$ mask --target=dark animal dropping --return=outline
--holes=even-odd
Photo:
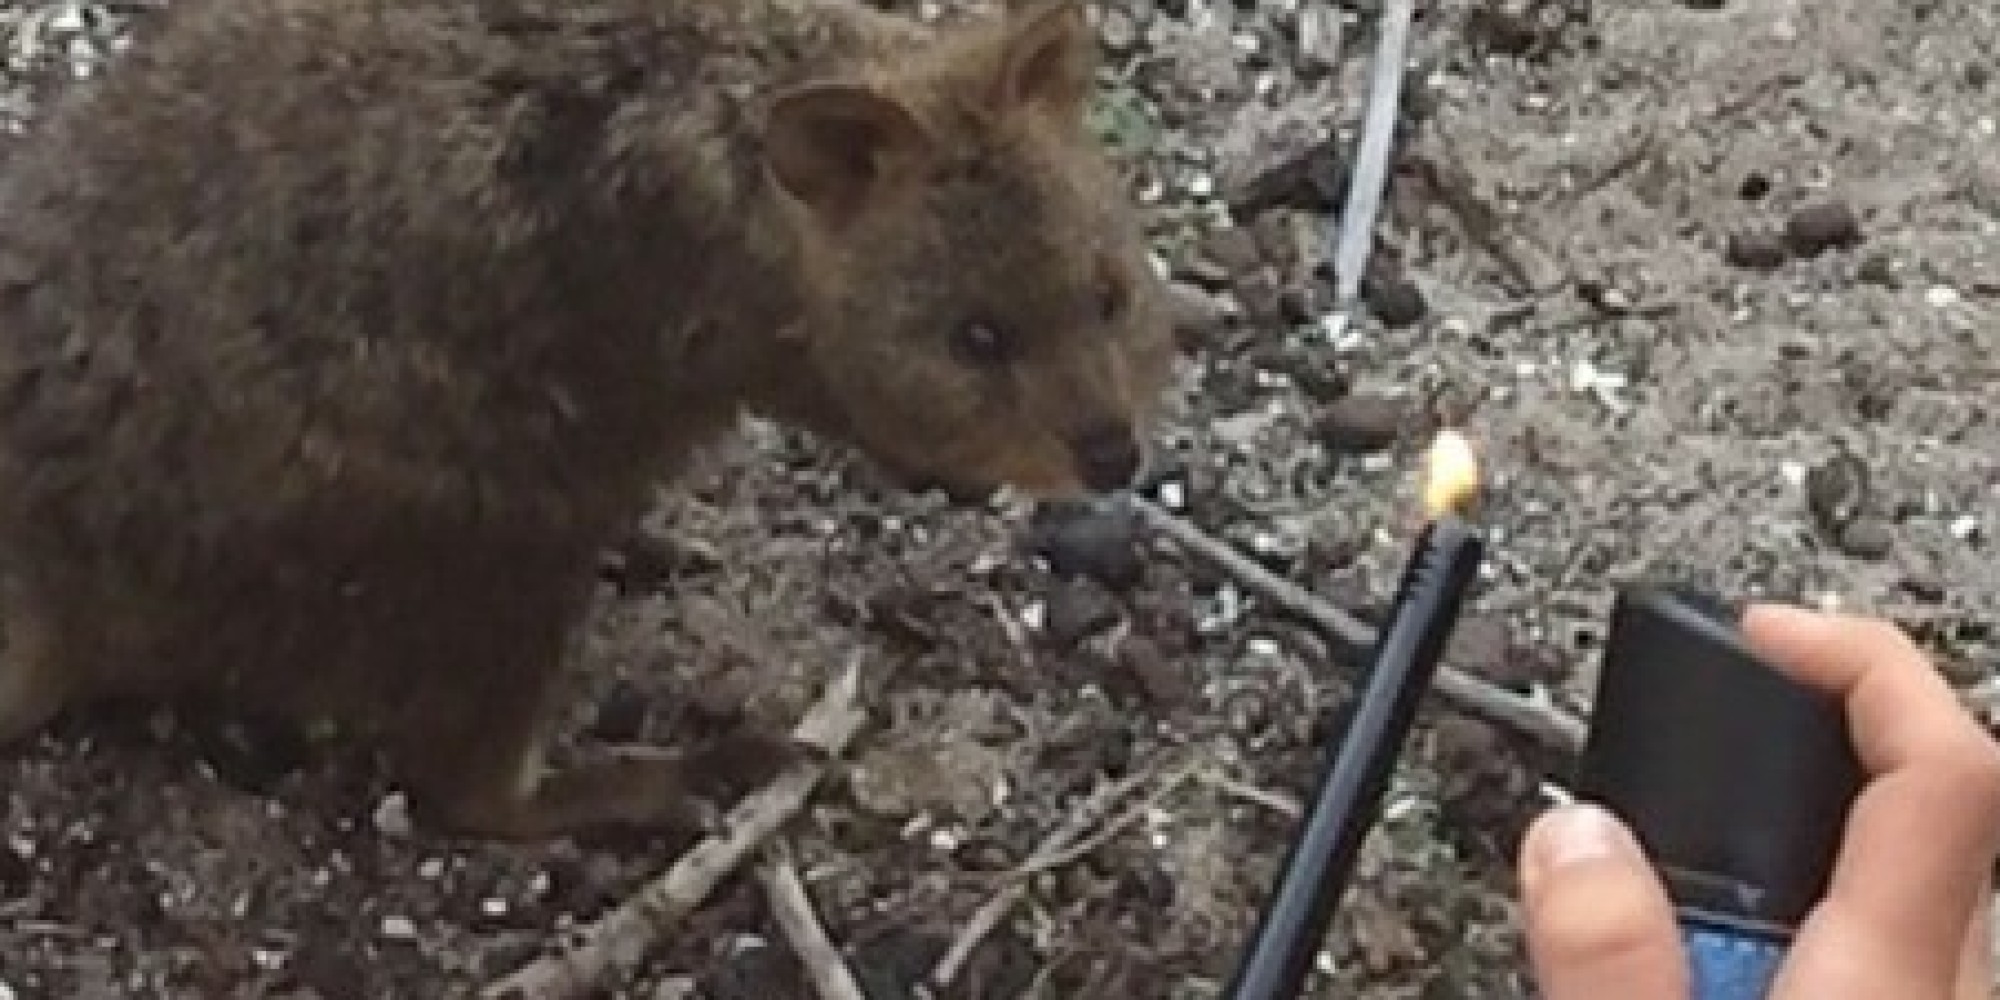
[[[1860,244],[1862,237],[1859,220],[1850,206],[1843,202],[1832,201],[1813,204],[1800,208],[1788,218],[1785,229],[1785,239],[1792,252],[1801,257],[1811,257],[1832,249],[1848,248]]]

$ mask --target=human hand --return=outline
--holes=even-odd
[[[1749,644],[1789,676],[1842,698],[1867,783],[1851,812],[1828,894],[1801,925],[1773,987],[1772,1000],[1986,1000],[1992,993],[1990,920],[1993,864],[2000,851],[2000,747],[1962,710],[1946,684],[1909,639],[1887,622],[1758,604],[1746,612],[1743,625]],[[1545,1000],[1688,1000],[1690,979],[1672,909],[1663,885],[1628,830],[1606,811],[1590,804],[1553,809],[1530,828],[1519,858],[1530,957]]]

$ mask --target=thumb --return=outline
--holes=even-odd
[[[1597,805],[1579,804],[1556,808],[1538,818],[1526,835],[1519,858],[1529,954],[1544,1000],[1687,1000],[1689,980],[1675,918],[1668,897],[1634,837],[1612,814]]]

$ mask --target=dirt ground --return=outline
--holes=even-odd
[[[1214,320],[1191,338],[1153,496],[1272,569],[1365,617],[1387,600],[1415,515],[1413,470],[1438,425],[1471,431],[1490,477],[1480,512],[1492,556],[1452,658],[1495,683],[1582,711],[1613,586],[1658,575],[1890,614],[1921,635],[1974,705],[1993,706],[2000,677],[2000,425],[1990,413],[2000,374],[2000,12],[1988,2],[1449,0],[1427,5],[1415,35],[1405,128],[1363,322],[1329,338],[1326,246],[1374,42],[1377,0],[1111,0],[1098,6],[1108,65],[1102,129],[1131,156],[1134,190],[1156,209],[1159,256]],[[838,665],[861,658],[873,722],[809,812],[787,832],[821,917],[875,1000],[909,997],[973,914],[1095,788],[1132,777],[1136,790],[1094,849],[1033,875],[947,997],[1213,997],[1230,971],[1291,829],[1283,806],[1307,791],[1356,664],[1335,642],[1116,511],[1029,512],[1003,502],[973,509],[884,490],[867,467],[770,428],[752,427],[663,501],[641,538],[607,559],[606,584],[574,710],[576,732],[667,739],[740,711],[790,720]],[[634,891],[684,844],[495,847],[412,832],[401,802],[365,756],[138,709],[73,718],[1,759],[0,997],[428,998],[462,996]],[[1308,995],[1318,998],[1526,998],[1509,872],[1515,839],[1566,762],[1518,734],[1431,702]],[[608,997],[737,1000],[811,996],[752,879],[732,881]],[[33,101],[50,67],[116,72],[116,37],[151,5],[6,0],[0,122],[31,143]]]

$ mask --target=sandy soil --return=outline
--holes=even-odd
[[[1991,704],[2000,667],[2000,425],[1989,412],[2000,377],[2000,11],[1982,0],[1882,3],[1452,0],[1429,6],[1416,35],[1406,128],[1364,323],[1328,338],[1325,244],[1373,40],[1376,4],[1112,0],[1101,9],[1109,71],[1103,128],[1131,154],[1134,190],[1155,207],[1160,258],[1215,311],[1183,368],[1157,496],[1277,572],[1364,616],[1386,601],[1414,516],[1412,471],[1436,426],[1473,431],[1492,479],[1482,510],[1493,556],[1452,658],[1495,683],[1582,711],[1613,586],[1658,575],[1887,613],[1920,634],[1975,703]],[[606,588],[575,705],[576,732],[669,738],[738,711],[791,719],[835,666],[861,655],[876,723],[789,837],[823,919],[876,1000],[922,996],[917,984],[973,913],[1095,787],[1137,775],[1133,806],[1093,851],[1036,875],[947,996],[1204,998],[1226,977],[1289,833],[1283,803],[1307,790],[1355,666],[1326,636],[1116,513],[970,509],[884,490],[865,466],[756,426],[663,500],[644,537],[607,559]],[[430,998],[461,995],[632,892],[682,844],[486,846],[416,832],[366,756],[140,709],[73,718],[0,759],[0,997]],[[1566,762],[1528,739],[1434,705],[1410,749],[1310,996],[1322,998],[1525,998],[1508,865],[1517,836]],[[753,881],[732,882],[609,997],[791,998],[809,995]],[[147,5],[7,0],[0,122],[29,122],[46,71],[95,65]]]

